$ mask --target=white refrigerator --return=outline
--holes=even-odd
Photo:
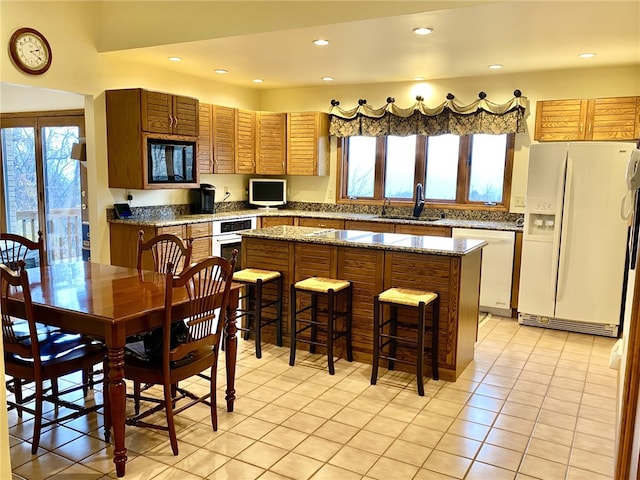
[[[621,202],[626,190],[625,174],[627,162],[635,145],[619,142],[536,143],[530,147],[518,306],[518,319],[520,324],[617,337],[620,318],[628,223],[621,216]]]

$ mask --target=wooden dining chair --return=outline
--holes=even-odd
[[[178,447],[174,421],[174,416],[199,402],[209,406],[213,431],[217,431],[216,386],[216,377],[219,349],[237,254],[235,249],[230,260],[219,257],[208,257],[189,266],[178,275],[173,275],[170,270],[166,275],[165,302],[165,312],[162,343],[162,355],[160,359],[150,358],[140,345],[129,344],[125,350],[124,377],[140,384],[163,385],[163,398],[147,396],[139,398],[149,407],[126,420],[127,425],[151,428],[168,432],[174,456],[178,454]],[[195,393],[179,386],[179,382],[195,376],[205,379],[209,385],[208,391]],[[163,409],[166,414],[166,425],[146,421],[147,417]],[[178,322],[182,322],[186,327],[184,337],[179,341],[170,334]]]
[[[23,398],[6,399],[9,409],[16,408],[20,417],[23,410],[34,416],[34,423],[31,454],[37,453],[42,429],[95,411],[104,405],[93,402],[86,404],[76,403],[63,397],[86,386],[77,384],[67,389],[59,391],[45,388],[45,381],[49,380],[52,388],[58,378],[73,373],[88,370],[98,363],[102,363],[104,369],[106,360],[105,349],[102,344],[82,335],[59,331],[43,334],[37,330],[27,271],[23,261],[18,261],[15,271],[0,263],[0,303],[5,371],[8,376],[26,383],[34,383],[35,393]],[[9,296],[17,290],[22,292],[24,310],[18,315],[11,307]],[[43,420],[43,401],[51,402],[57,409],[51,420]],[[15,332],[14,327],[19,318],[28,321],[28,333]],[[105,438],[109,438],[110,416],[105,408]],[[105,383],[103,398],[108,402]],[[34,406],[28,406],[33,400]]]
[[[159,273],[166,274],[168,266],[171,263],[174,272],[179,272],[189,265],[191,259],[193,244],[193,238],[189,237],[185,242],[179,236],[172,234],[163,234],[156,236],[145,242],[144,235],[144,230],[139,230],[138,234],[137,255],[137,268],[140,272],[144,269],[149,269]],[[137,335],[127,338],[127,343],[135,343],[146,340],[155,339],[161,331],[157,330],[143,335]],[[134,382],[134,398],[139,399],[143,388],[138,382]],[[135,413],[139,413],[140,404],[138,400],[135,401]]]
[[[163,234],[156,236],[145,242],[144,237],[144,231],[140,229],[139,234],[137,253],[137,270],[145,269],[145,258],[151,257],[152,263],[152,270],[161,273],[167,273],[167,264],[172,263],[175,272],[180,272],[184,268],[190,264],[193,245],[193,238],[187,238],[186,243],[179,236],[172,234]]]
[[[33,241],[26,237],[11,233],[0,233],[0,263],[4,264],[13,270],[17,270],[17,262],[21,260],[24,261],[27,268],[34,266],[46,266],[46,256],[43,235],[43,231],[37,231],[38,241]]]
[[[0,263],[5,265],[14,271],[18,269],[18,262],[23,261],[26,268],[35,267],[44,267],[46,264],[46,255],[44,243],[43,232],[38,230],[38,240],[34,241],[26,237],[17,234],[9,233],[0,233]],[[16,319],[12,328],[17,336],[25,336],[29,335],[29,329],[28,322]],[[21,402],[22,396],[22,387],[19,379],[13,379],[12,384],[8,383],[9,388],[14,394],[18,402]],[[59,329],[39,322],[36,322],[36,329],[40,335],[47,333],[59,331]],[[84,383],[88,386],[93,384],[86,381],[91,372],[85,372]],[[57,389],[57,383],[54,379],[52,386],[55,395]]]

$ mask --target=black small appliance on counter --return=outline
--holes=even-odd
[[[208,184],[200,184],[200,188],[191,190],[191,203],[193,207],[193,212],[196,214],[211,214],[215,213],[215,186]]]

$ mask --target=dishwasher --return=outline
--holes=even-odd
[[[487,244],[482,251],[481,281],[480,290],[480,311],[511,317],[511,304],[512,282],[515,238],[515,232],[475,229],[452,228],[452,238],[468,238],[485,240]]]

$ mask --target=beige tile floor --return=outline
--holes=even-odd
[[[224,408],[224,378],[219,375],[219,430],[212,432],[206,407],[187,410],[178,420],[180,455],[172,456],[167,437],[162,433],[128,427],[126,443],[129,450],[126,479],[182,480],[211,479],[314,480],[387,479],[493,479],[596,480],[613,478],[614,456],[616,373],[607,366],[613,339],[520,326],[512,319],[493,317],[481,323],[475,359],[455,383],[428,381],[424,398],[417,395],[413,375],[383,370],[377,386],[370,386],[370,365],[337,361],[335,377],[325,371],[325,357],[300,353],[295,368],[288,365],[288,348],[267,345],[260,360],[253,356],[253,342],[241,340],[238,360],[236,409],[228,414]],[[13,479],[55,479],[86,480],[115,478],[111,448],[101,440],[101,416],[75,420],[44,432],[38,455],[30,455],[31,420],[26,415],[21,423],[12,411],[9,415]]]

